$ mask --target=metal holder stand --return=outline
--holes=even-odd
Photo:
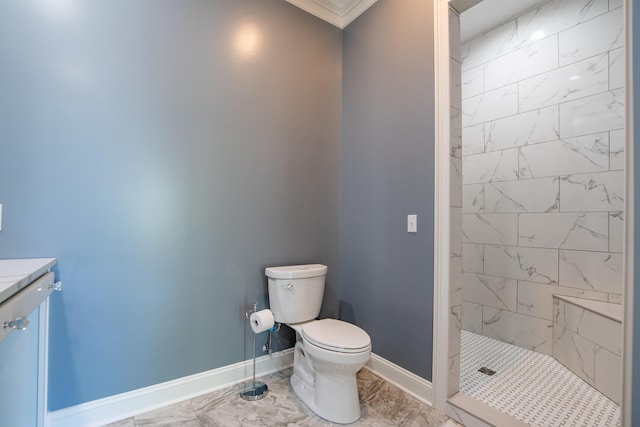
[[[260,381],[256,381],[255,374],[256,352],[256,335],[254,332],[253,337],[253,373],[252,384],[243,390],[239,395],[244,400],[250,401],[254,401],[259,400],[265,397],[268,393],[268,388],[266,384]],[[253,309],[244,314],[248,320],[251,314],[257,311],[257,304],[254,300],[253,305]]]

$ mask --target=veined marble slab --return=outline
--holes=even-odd
[[[624,89],[615,89],[610,91],[595,95],[560,104],[560,134],[561,138],[565,138],[614,130],[624,128],[625,113],[624,98]]]
[[[622,212],[609,212],[609,252],[623,253],[623,245],[624,223],[623,219],[625,214]]]
[[[559,112],[557,104],[548,107],[519,114],[501,119],[491,122],[486,125],[486,139],[484,151],[494,151],[517,147],[542,142],[547,142],[559,139]]]
[[[532,179],[489,183],[485,184],[485,213],[557,212],[559,210],[560,190],[559,183],[557,178],[542,178],[538,179]]]
[[[462,99],[466,99],[480,94],[485,91],[484,82],[484,65],[479,65],[462,72],[461,87],[461,91]]]
[[[604,212],[592,213],[559,213],[519,214],[519,245],[548,248],[572,249],[598,251],[606,251],[608,247],[608,214]]]
[[[560,250],[559,269],[560,285],[618,294],[622,294],[623,284],[623,271],[622,267],[623,259],[622,254],[605,252],[595,252],[568,250]]]
[[[618,129],[610,132],[610,170],[625,170],[625,129]]]
[[[2,303],[37,279],[49,270],[56,262],[56,258],[38,258],[36,259],[10,259],[0,260],[0,304]]]
[[[593,172],[603,172],[609,169],[609,133],[599,133],[580,137],[569,138],[521,147],[519,155],[519,178],[535,178]]]
[[[613,211],[620,211],[624,209],[624,181],[625,183],[624,171],[614,171],[592,174],[584,174],[565,176],[560,178],[560,205],[563,212]]]
[[[462,157],[482,153],[485,151],[485,123],[471,126],[463,127],[462,132]]]
[[[502,86],[520,81],[524,79],[556,69],[558,66],[558,43],[557,36],[552,36],[528,45],[505,55],[491,60],[485,66],[485,90],[491,90]]]
[[[484,245],[480,244],[467,243],[463,243],[462,264],[463,272],[472,273],[478,273],[482,274],[484,271]]]
[[[505,245],[515,245],[517,242],[517,215],[507,214],[463,214],[463,242],[470,243],[479,243]]]
[[[531,37],[539,34],[543,36],[549,36],[572,27],[582,22],[585,22],[608,11],[609,9],[608,0],[587,0],[586,3],[572,0],[553,0],[537,8],[526,14],[521,16],[517,19],[518,27],[518,46],[523,46],[533,43],[537,37]]]
[[[464,100],[462,104],[463,118],[462,125],[465,127],[513,115],[518,113],[518,84],[512,84],[512,85],[501,87]]]
[[[623,30],[623,12],[621,7],[612,11],[603,14],[560,33],[559,36],[559,57],[561,66],[585,59],[623,46],[624,37]]]
[[[462,162],[463,172],[462,180],[463,184],[474,184],[497,181],[508,181],[518,179],[518,149],[511,149],[479,154],[464,157]]]
[[[488,58],[494,58],[514,50],[517,46],[517,26],[515,20],[507,23],[461,46],[462,70],[464,71],[482,64],[486,62]]]
[[[605,53],[598,56],[586,59],[522,81],[518,83],[519,107],[519,112],[533,110],[603,92],[609,89],[608,73],[609,69],[609,55]]]
[[[554,249],[548,249],[523,247],[484,245],[484,273],[490,275],[534,282],[550,284],[558,284],[558,251]]]
[[[463,300],[501,309],[517,312],[517,295],[518,289],[516,280],[490,276],[479,274],[463,273]]]
[[[609,89],[611,90],[619,88],[623,88],[625,85],[625,55],[624,48],[618,48],[620,49],[611,50],[609,53]]]
[[[540,352],[544,354],[551,355],[552,351],[552,321],[485,306],[483,309],[483,335],[505,342]]]

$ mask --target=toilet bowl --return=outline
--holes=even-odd
[[[291,378],[291,385],[297,397],[315,413],[324,419],[337,423],[346,424],[355,422],[360,418],[361,412],[357,388],[356,374],[369,360],[371,353],[370,337],[361,329],[349,323],[333,319],[324,319],[305,323],[301,325],[290,325],[296,330],[297,340],[294,353],[294,372]]]
[[[356,422],[361,415],[357,386],[356,375],[369,359],[371,354],[371,341],[369,335],[359,327],[344,321],[333,319],[315,320],[319,313],[324,289],[327,267],[317,264],[291,266],[271,267],[265,270],[268,280],[270,305],[275,321],[289,326],[296,331],[296,343],[294,351],[294,372],[290,380],[294,393],[308,408],[321,417],[335,423],[346,424]]]

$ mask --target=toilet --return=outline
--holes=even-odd
[[[294,351],[294,365],[291,384],[295,394],[308,408],[321,417],[334,423],[347,424],[355,422],[360,418],[361,412],[357,388],[356,375],[369,359],[371,354],[371,341],[369,336],[364,330],[350,323],[333,319],[315,320],[319,314],[323,297],[327,267],[319,264],[272,267],[266,268],[265,273],[268,278],[268,285],[270,308],[276,322],[285,324],[295,330],[297,340]]]

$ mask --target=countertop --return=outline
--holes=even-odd
[[[56,258],[36,258],[34,259],[10,259],[0,260],[0,305],[14,295],[44,274],[57,262]]]

